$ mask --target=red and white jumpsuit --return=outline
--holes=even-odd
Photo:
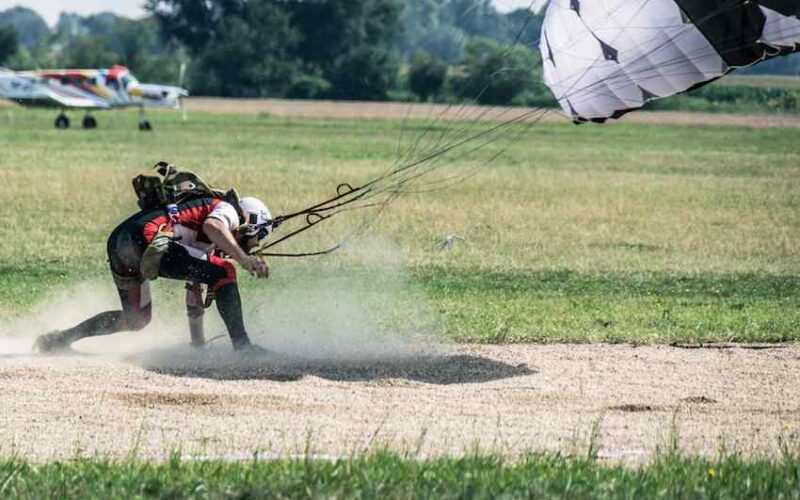
[[[208,252],[214,246],[203,232],[203,223],[210,218],[217,219],[233,232],[240,224],[239,216],[232,204],[210,197],[191,199],[178,205],[177,223],[173,227],[175,240],[170,243],[167,251],[162,257],[158,273],[160,277],[207,285],[215,295],[218,310],[227,328],[234,347],[242,347],[250,344],[243,322],[241,301],[238,289],[236,271],[233,264]],[[73,328],[62,333],[69,344],[86,337],[143,329],[151,320],[151,300],[148,283],[139,272],[143,253],[156,235],[162,225],[173,223],[165,209],[139,212],[120,224],[112,233],[108,240],[107,251],[110,266],[122,305],[122,310],[101,313]]]

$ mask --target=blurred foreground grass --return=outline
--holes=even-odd
[[[182,463],[178,456],[166,463],[137,461],[117,462],[83,459],[37,465],[12,460],[0,461],[0,494],[5,498],[395,498],[765,498],[799,498],[800,461],[792,457],[776,460],[746,460],[733,456],[713,460],[667,456],[637,469],[603,465],[592,459],[570,459],[554,456],[534,455],[513,464],[490,456],[419,461],[384,452],[361,457],[331,461],[303,460],[256,460],[248,462],[204,461]]]
[[[606,126],[541,125],[507,130],[514,143],[498,142],[473,155],[455,155],[443,165],[443,175],[462,172],[505,150],[469,180],[448,190],[403,196],[343,254],[313,264],[344,273],[357,272],[365,263],[406,270],[409,287],[423,290],[430,309],[439,315],[441,334],[464,341],[618,341],[651,342],[731,340],[776,341],[800,339],[800,158],[795,129],[759,129],[625,125]],[[20,315],[51,292],[83,278],[105,279],[105,239],[113,227],[136,208],[129,179],[162,158],[193,170],[220,186],[236,186],[243,195],[263,196],[275,214],[298,209],[330,197],[340,182],[361,183],[386,169],[414,144],[420,150],[464,132],[466,126],[432,122],[293,120],[263,116],[193,114],[186,124],[173,112],[154,115],[155,133],[141,134],[135,127],[135,113],[99,114],[100,130],[52,130],[52,112],[14,110],[0,116],[0,315]],[[286,250],[316,250],[352,232],[363,220],[356,213],[293,243]],[[247,293],[280,286],[280,279],[308,272],[308,262],[274,260],[275,283],[244,283]],[[457,235],[451,250],[440,249],[447,235]],[[468,133],[490,125],[469,125]]]

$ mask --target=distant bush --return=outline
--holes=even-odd
[[[734,86],[712,84],[686,94],[652,102],[646,108],[651,109],[698,111],[714,112],[718,111],[729,112],[777,112],[794,113],[800,111],[800,90],[774,87]]]
[[[541,64],[538,55],[523,46],[504,46],[492,40],[479,38],[471,41],[466,49],[466,53],[461,65],[461,73],[453,78],[451,84],[453,93],[462,99],[473,100],[480,104],[495,105],[511,105],[517,97],[527,92],[534,92],[539,78]]]
[[[332,84],[327,96],[336,99],[345,99],[379,101],[388,100],[388,92],[397,85],[397,77],[399,70],[399,63],[392,52],[371,46],[362,46],[341,57],[335,66],[327,73]]]
[[[287,92],[286,97],[292,99],[313,99],[321,97],[330,91],[331,85],[327,80],[321,77],[312,75],[303,75],[294,80]]]
[[[410,90],[419,97],[420,100],[424,102],[441,93],[447,77],[448,65],[436,57],[428,53],[422,52],[416,55],[409,70],[408,81]]]

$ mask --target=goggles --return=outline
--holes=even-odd
[[[258,223],[258,214],[251,213],[247,224],[243,226],[243,234],[250,238],[256,237],[259,242],[269,235],[271,227],[271,223]]]

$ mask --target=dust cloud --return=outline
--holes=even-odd
[[[393,242],[384,239],[372,238],[350,242],[335,258],[307,261],[283,265],[285,261],[272,261],[273,277],[268,281],[257,281],[245,276],[241,279],[245,323],[253,342],[271,350],[280,363],[305,362],[371,362],[443,355],[450,349],[435,339],[436,317],[427,306],[424,292],[411,286],[404,270],[402,254]],[[128,358],[140,364],[208,367],[237,365],[242,361],[231,349],[225,328],[214,307],[206,315],[206,338],[211,341],[202,351],[190,347],[181,282],[160,279],[150,285],[153,295],[153,320],[144,330],[82,340],[74,345],[76,351],[90,355]],[[83,282],[54,292],[24,317],[0,322],[0,355],[29,353],[36,336],[53,330],[69,328],[102,311],[120,309],[119,300],[110,276],[107,281]]]
[[[424,292],[411,287],[402,266],[402,253],[390,240],[371,238],[355,241],[343,248],[336,267],[328,266],[322,261],[288,275],[285,280],[277,278],[275,284],[263,293],[248,297],[249,306],[246,320],[254,340],[279,352],[306,359],[358,361],[420,355],[441,354],[445,348],[434,340],[437,319],[427,306]]]

